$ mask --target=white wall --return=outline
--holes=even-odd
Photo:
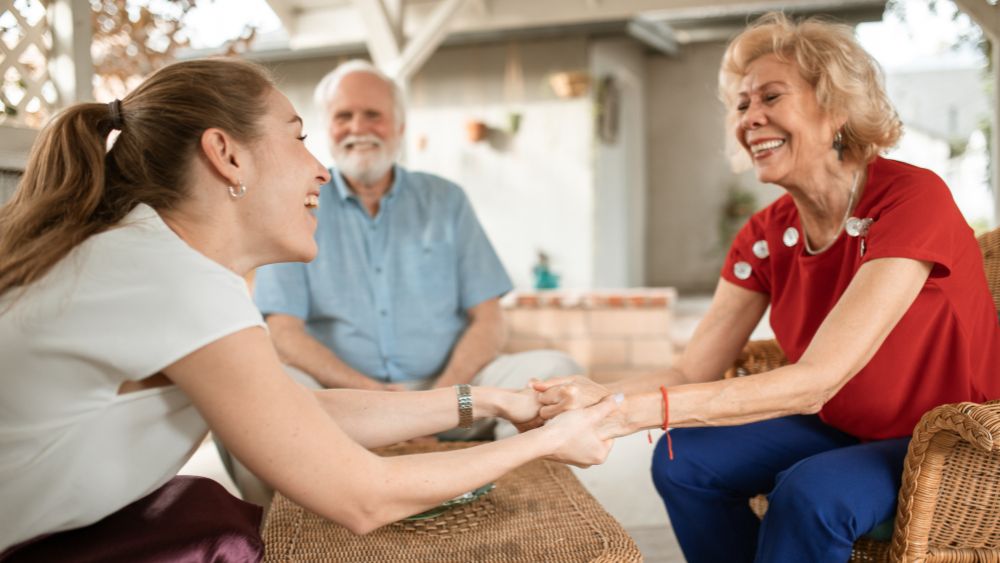
[[[619,93],[617,114],[618,128],[615,142],[608,143],[595,138],[594,177],[594,287],[631,287],[645,285],[646,273],[645,263],[647,171],[646,152],[646,67],[643,49],[634,40],[621,38],[595,41],[590,45],[590,69],[596,85],[606,77],[611,76]]]
[[[413,169],[431,171],[457,182],[464,187],[484,227],[516,285],[524,289],[532,286],[531,269],[539,249],[546,252],[564,287],[589,287],[593,280],[593,175],[588,166],[590,159],[590,103],[584,99],[571,101],[543,101],[524,103],[520,107],[523,116],[520,131],[515,135],[494,131],[489,137],[503,139],[498,142],[471,143],[465,137],[465,122],[473,115],[489,123],[503,123],[507,118],[506,106],[494,104],[456,108],[429,108],[414,110],[409,119],[408,159]],[[425,150],[416,149],[417,139],[423,135],[427,140]]]
[[[555,96],[548,83],[550,73],[587,68],[587,43],[582,37],[506,44],[486,44],[440,49],[410,83],[406,162],[412,168],[436,173],[462,184],[517,288],[530,288],[534,282],[531,271],[540,249],[548,254],[563,287],[590,287],[593,283],[593,194],[591,102],[589,96],[564,100]],[[481,120],[491,127],[487,140],[475,144],[466,138],[466,121]],[[509,132],[509,116],[513,111],[522,114],[520,129],[515,133]]]
[[[737,185],[756,193],[759,205],[764,206],[782,193],[777,187],[760,185],[749,172],[738,176],[731,171],[725,148],[724,109],[716,94],[717,76],[725,43],[685,44],[678,57],[652,56],[647,57],[648,142],[649,184],[647,259],[647,284],[655,286],[673,286],[684,291],[710,291],[717,282],[728,241],[719,241],[719,218],[729,187]]]

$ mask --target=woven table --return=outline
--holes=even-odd
[[[642,556],[633,541],[621,527],[582,486],[566,465],[539,459],[521,467],[498,480],[493,491],[471,503],[455,507],[432,519],[396,522],[361,537],[302,508],[277,492],[264,524],[265,562],[312,562],[316,561],[369,562],[552,562],[565,563],[588,562],[642,562]],[[469,447],[473,443],[450,443],[399,445],[379,450],[379,455],[395,455]]]

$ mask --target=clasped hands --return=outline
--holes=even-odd
[[[533,381],[528,388],[512,393],[505,417],[522,432],[545,425],[546,430],[576,435],[579,440],[595,440],[605,446],[604,452],[596,454],[601,458],[590,463],[580,463],[574,456],[563,460],[557,455],[549,457],[580,466],[603,462],[610,448],[614,438],[630,433],[625,414],[621,407],[621,397],[616,397],[605,387],[581,376],[555,378],[545,381]]]

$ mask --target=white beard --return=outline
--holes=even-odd
[[[332,154],[338,171],[344,176],[363,185],[373,185],[389,173],[398,156],[399,146],[397,142],[386,142],[372,135],[347,136],[338,144],[333,147]],[[348,143],[368,142],[376,145],[376,150],[356,152],[347,149]]]

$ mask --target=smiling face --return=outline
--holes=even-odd
[[[331,150],[339,171],[350,180],[370,185],[387,178],[397,157],[402,129],[402,125],[396,119],[392,88],[379,77],[367,72],[354,72],[344,76],[327,106],[330,117],[329,130]]]
[[[245,211],[256,255],[261,255],[265,263],[291,261],[308,261],[315,257],[317,249],[313,235],[316,227],[316,220],[311,211],[318,206],[320,186],[329,181],[329,173],[304,145],[303,124],[289,100],[279,92],[273,89],[267,100],[268,112],[263,118],[259,126],[264,135],[251,146],[253,173],[245,180],[249,195],[240,201]]]
[[[786,186],[795,185],[810,176],[817,166],[832,165],[838,157],[832,149],[832,142],[837,126],[834,121],[819,105],[814,88],[802,77],[794,63],[782,62],[774,54],[763,56],[753,61],[747,68],[747,72],[740,83],[736,105],[739,118],[736,122],[734,132],[738,141],[750,155],[759,181]]]

